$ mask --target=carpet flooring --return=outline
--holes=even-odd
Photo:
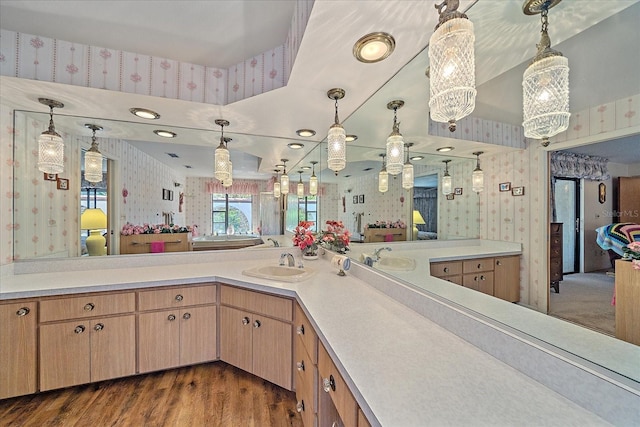
[[[550,294],[550,315],[581,325],[609,335],[615,335],[615,306],[610,305],[614,289],[614,278],[606,275],[605,271],[600,272],[568,274],[560,284],[560,292],[556,294],[553,290]]]

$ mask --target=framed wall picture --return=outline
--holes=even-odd
[[[511,190],[511,183],[509,182],[499,183],[499,191],[502,192],[506,192]]]
[[[353,204],[358,204],[358,201],[359,199],[357,195],[354,195],[353,198]]]
[[[57,178],[57,189],[62,190],[69,190],[69,180],[67,179],[61,178]]]
[[[58,177],[57,174],[44,173],[44,180],[49,181],[57,181]]]
[[[364,194],[360,194],[362,195],[359,195],[359,203],[362,203],[360,204],[364,203],[365,199],[365,195]]]
[[[515,196],[523,196],[525,193],[525,188],[521,186],[522,187],[513,187],[512,190],[512,195]]]
[[[461,188],[455,188],[454,191],[454,195],[462,195],[463,193],[463,189]]]
[[[446,195],[446,200],[454,200],[454,194],[452,193]]]
[[[598,187],[598,199],[600,204],[604,204],[606,200],[606,186],[604,183],[600,183]]]

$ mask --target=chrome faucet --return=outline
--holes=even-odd
[[[267,240],[272,242],[274,247],[280,247],[279,242],[278,242],[271,238],[267,238]]]
[[[284,259],[286,258],[288,262],[288,266],[291,267],[295,267],[295,261],[294,256],[290,253],[282,253],[280,257],[279,264],[280,266],[284,266]]]
[[[388,247],[381,247],[381,248],[374,250],[373,254],[374,258],[374,261],[377,261],[380,257],[380,252],[384,251],[384,250],[388,251],[392,251],[392,248]]]

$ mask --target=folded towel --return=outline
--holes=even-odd
[[[393,242],[394,240],[393,234],[386,234],[384,240],[386,242]]]
[[[153,253],[161,253],[165,252],[165,242],[163,241],[152,241],[150,245],[150,252]]]

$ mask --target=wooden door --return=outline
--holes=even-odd
[[[36,344],[37,322],[37,302],[15,303],[0,305],[0,399],[33,393],[38,389],[36,381],[37,375],[37,348]]]
[[[633,177],[618,177],[618,200],[619,222],[624,223],[622,222],[640,223],[640,176]]]
[[[139,315],[138,324],[139,330],[138,345],[139,373],[159,370],[174,367],[179,365],[179,355],[180,325],[178,320],[180,312],[179,310],[168,310],[159,312],[145,313]]]
[[[135,358],[135,315],[128,315],[104,319],[95,320],[91,322],[91,381],[93,382],[135,374],[136,369]]]
[[[252,352],[253,352],[252,341],[252,315],[242,311],[228,307],[220,306],[220,359],[245,371],[253,373]]]
[[[494,296],[510,302],[518,302],[520,295],[520,256],[515,256],[499,257],[495,259],[494,266]]]
[[[291,391],[292,387],[292,325],[288,323],[256,315],[253,324],[253,373],[258,376]]]
[[[82,320],[40,325],[40,387],[41,391],[81,384],[90,383],[90,322]]]
[[[215,360],[217,356],[216,339],[216,306],[201,306],[203,307],[187,308],[180,311],[180,364],[185,365],[198,363]]]

